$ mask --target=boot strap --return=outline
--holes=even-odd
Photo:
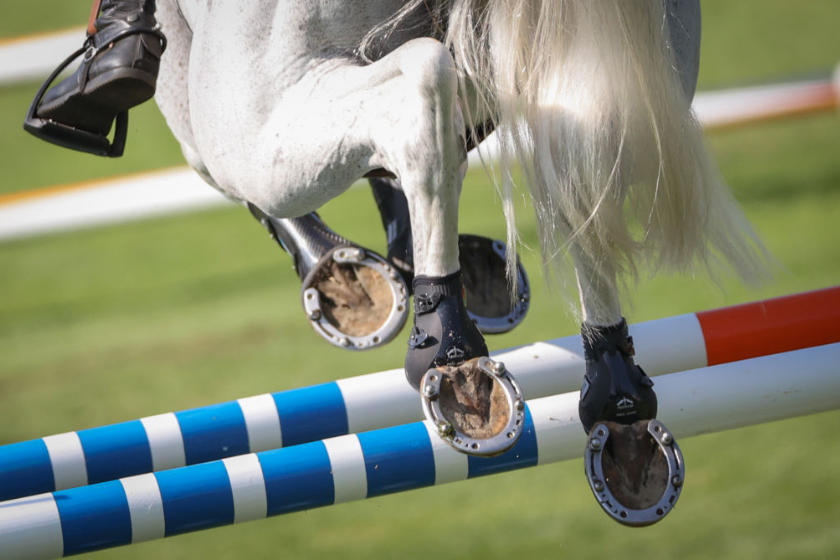
[[[98,30],[95,25],[95,22],[98,17],[102,0],[94,0],[93,3],[87,26],[87,35],[89,36],[93,35],[98,32]]]

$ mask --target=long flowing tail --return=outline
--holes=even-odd
[[[700,127],[690,108],[693,91],[687,92],[681,82],[667,21],[665,0],[451,0],[448,17],[447,42],[462,73],[471,113],[491,115],[501,143],[500,183],[509,230],[508,246],[516,246],[510,169],[518,163],[529,186],[537,216],[545,264],[567,263],[566,250],[572,244],[596,266],[604,283],[625,272],[634,277],[639,262],[676,271],[691,270],[697,262],[713,270],[716,264],[728,264],[748,282],[763,277],[767,254],[724,184],[704,145]]]

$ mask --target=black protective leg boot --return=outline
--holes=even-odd
[[[488,355],[488,349],[481,334],[467,313],[463,296],[464,291],[461,272],[459,271],[444,277],[415,276],[413,283],[415,316],[405,364],[406,375],[409,382],[415,389],[419,390],[422,378],[430,368],[441,366],[459,365],[472,358]]]
[[[516,444],[524,429],[525,406],[521,388],[504,364],[488,358],[488,350],[480,333],[467,313],[463,300],[463,284],[460,271],[444,277],[416,276],[414,280],[415,323],[409,340],[404,371],[411,386],[420,392],[424,415],[437,429],[439,435],[448,445],[461,452],[478,456],[495,456],[508,450]]]
[[[387,238],[387,245],[388,249],[386,257],[399,271],[407,285],[411,286],[414,277],[413,254],[413,242],[410,217],[407,199],[401,190],[397,188],[395,180],[384,178],[370,178],[369,180]]]
[[[633,357],[635,353],[626,322],[622,320],[619,324],[607,327],[595,326],[584,323],[581,328],[586,362],[586,373],[581,393],[579,408],[581,422],[587,435],[597,421],[608,421],[624,424],[655,418],[657,411],[657,398],[652,388],[654,383],[634,362]]]
[[[83,47],[61,65],[42,87],[35,99],[25,124],[26,129],[45,140],[67,147],[100,155],[117,156],[122,154],[128,109],[147,101],[154,96],[161,55],[165,47],[165,39],[154,17],[155,0],[103,0],[94,4],[91,23],[88,28],[88,36]],[[82,53],[84,58],[75,73],[47,90],[54,77]],[[106,137],[115,119],[118,124],[113,146],[109,146]]]

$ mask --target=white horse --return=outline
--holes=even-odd
[[[415,325],[410,338],[405,372],[446,441],[458,450],[479,455],[499,454],[512,446],[524,426],[523,398],[511,374],[489,358],[482,338],[464,311],[458,253],[458,200],[466,168],[466,137],[478,138],[477,128],[494,127],[502,151],[495,175],[508,224],[508,247],[516,244],[510,168],[520,166],[535,206],[545,264],[573,263],[581,302],[587,371],[581,395],[581,420],[592,441],[586,465],[592,488],[605,510],[622,523],[641,525],[656,521],[674,505],[683,477],[678,447],[655,419],[657,405],[651,381],[635,363],[619,300],[621,277],[632,276],[639,262],[680,270],[723,262],[750,280],[761,270],[761,248],[718,176],[690,107],[697,76],[700,27],[699,0],[159,0],[158,17],[168,37],[156,98],[190,164],[217,189],[276,218],[303,216],[344,192],[354,181],[379,168],[396,175],[408,200],[414,244]],[[627,466],[621,450],[647,444],[640,464]],[[632,479],[651,471],[662,480],[632,490]],[[516,252],[509,252],[509,271]]]

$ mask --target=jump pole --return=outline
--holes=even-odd
[[[153,472],[416,421],[423,417],[417,395],[405,382],[402,370],[392,370],[313,386],[254,397],[102,427],[61,434],[0,447],[0,501]],[[650,376],[655,376],[840,341],[840,286],[811,292],[636,324],[630,327],[639,361]],[[578,390],[585,370],[580,335],[527,345],[493,354],[516,374],[527,400]]]
[[[525,432],[512,450],[492,459],[468,457],[451,449],[434,434],[434,427],[424,421],[195,465],[0,503],[0,558],[40,560],[67,556],[287,513],[477,477],[579,457],[586,441],[577,416],[578,392],[528,401]],[[822,346],[661,376],[657,383],[661,405],[659,417],[679,438],[840,408],[840,343]]]

